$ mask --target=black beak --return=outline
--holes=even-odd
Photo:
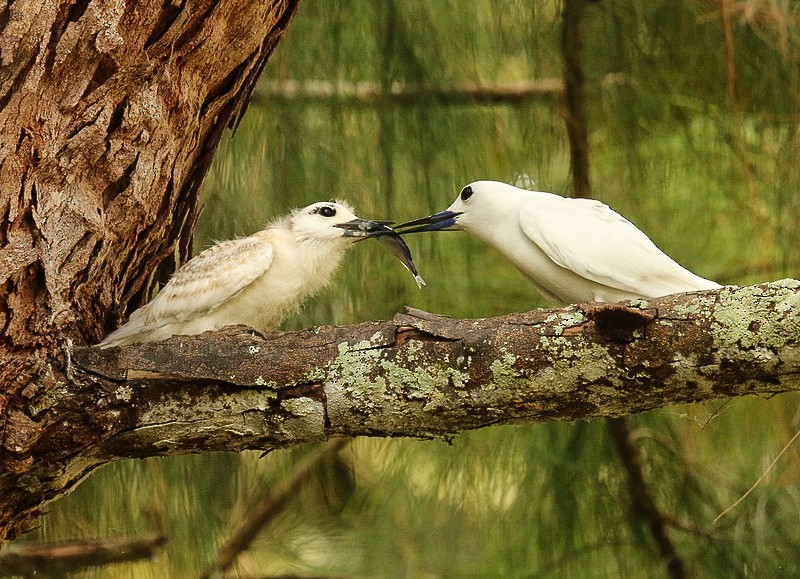
[[[457,217],[463,213],[446,210],[441,212],[422,218],[406,222],[398,225],[393,228],[397,233],[403,234],[442,230],[446,230],[455,226],[457,222]]]
[[[364,239],[381,235],[394,234],[393,230],[388,226],[394,223],[393,221],[382,221],[359,219],[355,219],[345,223],[334,225],[344,230],[343,236],[348,237],[359,237]]]

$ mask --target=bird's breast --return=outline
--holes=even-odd
[[[552,302],[559,304],[566,304],[590,301],[615,301],[637,297],[592,281],[558,265],[534,242],[524,234],[520,227],[516,226],[500,228],[488,232],[478,231],[468,231],[473,235],[499,251],[507,258]]]
[[[342,252],[294,246],[284,244],[276,250],[273,263],[267,272],[242,291],[223,314],[242,319],[235,323],[243,323],[262,330],[273,330],[289,315],[298,309],[304,300],[328,284],[342,257]]]

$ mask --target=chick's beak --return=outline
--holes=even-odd
[[[389,226],[394,221],[385,221],[367,220],[358,218],[348,222],[335,225],[335,226],[344,230],[343,237],[357,237],[362,239],[394,233]]]
[[[441,212],[425,217],[406,222],[395,226],[394,230],[402,234],[414,233],[430,231],[444,230],[456,228],[457,224],[457,218],[463,213],[446,210]]]

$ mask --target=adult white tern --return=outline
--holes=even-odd
[[[552,301],[559,303],[576,303],[584,301],[614,302],[626,299],[657,297],[674,293],[717,288],[719,284],[695,275],[681,266],[655,246],[649,238],[626,219],[599,201],[580,198],[566,198],[550,193],[525,190],[497,181],[477,181],[466,186],[447,210],[393,227],[401,234],[435,230],[462,229],[500,251]]]

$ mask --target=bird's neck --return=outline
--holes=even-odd
[[[288,259],[293,261],[292,266],[306,271],[306,275],[313,277],[319,276],[323,280],[328,278],[336,269],[342,260],[345,252],[352,242],[343,238],[325,239],[295,234],[290,236],[285,245],[281,244],[284,248],[289,249],[281,259]]]

